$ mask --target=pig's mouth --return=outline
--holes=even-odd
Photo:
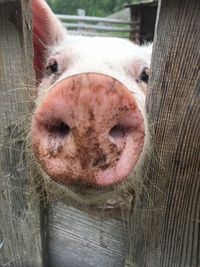
[[[58,83],[47,95],[40,106],[36,110],[32,123],[32,145],[34,152],[44,171],[57,183],[67,186],[75,192],[81,192],[81,193],[98,190],[104,192],[112,188],[124,180],[136,164],[142,151],[144,142],[144,124],[142,115],[138,107],[134,97],[123,84],[111,77],[94,73],[85,73],[69,77]]]
[[[76,182],[73,184],[67,185],[67,188],[76,194],[83,195],[81,196],[88,195],[104,194],[108,192],[113,191],[116,186],[117,185],[110,185],[106,187],[102,187],[98,185],[92,184],[88,184],[80,182]],[[57,179],[52,177],[50,178],[54,180],[55,181],[57,181]],[[60,183],[61,186],[63,186],[63,183]]]

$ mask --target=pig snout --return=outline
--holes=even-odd
[[[35,112],[32,123],[32,146],[35,154],[45,172],[54,180],[65,185],[72,185],[78,183],[103,187],[116,184],[125,178],[137,162],[143,149],[144,139],[144,123],[142,114],[138,107],[134,96],[124,85],[114,78],[102,74],[92,73],[84,73],[68,77],[59,82],[51,88]]]

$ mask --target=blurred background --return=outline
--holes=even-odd
[[[125,4],[138,3],[142,1],[136,0],[47,0],[48,3],[54,12],[55,13],[64,14],[68,14],[72,15],[76,14],[78,9],[83,9],[86,11],[86,15],[89,16],[98,16],[102,17],[107,16],[122,9],[123,9]]]
[[[103,36],[127,38],[140,44],[144,42],[151,42],[153,39],[157,8],[158,0],[46,0],[53,11],[62,22],[67,29],[69,33],[91,36]]]

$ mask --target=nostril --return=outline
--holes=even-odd
[[[109,133],[110,141],[114,141],[113,140],[115,141],[123,139],[126,136],[127,130],[124,126],[118,124],[113,127],[112,128]]]
[[[69,135],[70,131],[70,128],[66,123],[60,122],[59,123],[51,124],[46,125],[46,129],[49,133],[54,135],[60,138],[64,138]]]

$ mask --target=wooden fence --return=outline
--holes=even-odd
[[[137,27],[137,24],[127,20],[128,21],[117,19],[113,19],[100,17],[96,17],[86,16],[85,14],[85,10],[80,9],[78,10],[78,14],[77,16],[73,15],[58,15],[57,13],[57,17],[61,20],[63,24],[68,30],[70,32],[74,34],[78,34],[94,36],[105,36],[120,37],[129,38],[129,35],[130,37],[132,31]]]
[[[26,1],[11,1],[0,0],[0,30],[1,34],[0,43],[0,112],[1,116],[0,129],[0,245],[0,267],[40,267],[44,266],[43,255],[41,227],[41,215],[39,203],[29,198],[28,194],[30,186],[30,178],[27,169],[28,156],[24,144],[26,137],[26,128],[28,123],[30,123],[30,116],[33,105],[30,100],[30,95],[34,86],[34,78],[32,66],[32,59],[33,53],[31,39],[31,14],[30,3]]]
[[[140,201],[132,204],[128,213],[126,224],[121,216],[102,215],[101,211],[97,212],[95,216],[81,210],[77,207],[73,207],[73,203],[63,203],[56,201],[49,204],[47,211],[30,197],[30,175],[26,170],[29,152],[24,147],[24,142],[26,135],[27,120],[30,116],[32,105],[30,98],[34,83],[34,77],[32,67],[31,22],[30,1],[18,0],[0,0],[0,112],[1,116],[0,139],[0,267],[93,267],[108,267],[112,266],[123,267],[198,267],[200,262],[200,237],[199,228],[200,220],[199,216],[200,206],[200,154],[200,109],[199,58],[200,36],[199,28],[200,20],[199,14],[200,0],[161,0],[159,6],[152,62],[152,74],[150,78],[150,86],[147,102],[147,109],[150,122],[152,137],[152,154],[147,157],[144,168],[146,175],[144,191],[140,194]]]

